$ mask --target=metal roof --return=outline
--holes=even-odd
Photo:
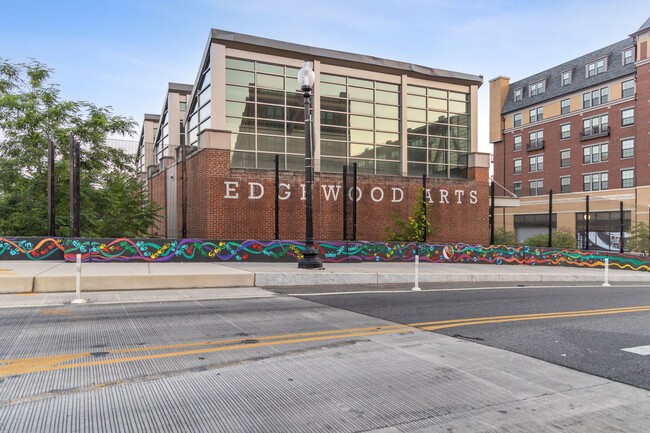
[[[510,84],[507,97],[501,114],[517,111],[566,95],[572,94],[581,90],[597,86],[615,79],[634,74],[636,69],[634,63],[623,65],[622,54],[623,49],[634,47],[634,42],[631,37],[587,54],[549,69],[543,71],[526,78]],[[602,58],[607,58],[607,70],[603,73],[586,78],[586,65]],[[529,95],[528,85],[545,80],[545,92],[533,96]],[[561,72],[572,71],[572,79],[570,84],[562,86],[561,79]],[[522,100],[514,102],[514,90],[522,88]]]
[[[332,60],[345,63],[353,63],[370,66],[382,69],[388,69],[411,75],[426,76],[426,78],[454,82],[467,85],[482,85],[483,77],[479,75],[475,75],[429,67],[403,62],[379,58],[377,57],[302,45],[216,29],[211,29],[211,40],[221,43],[227,46],[239,47],[250,50],[251,46],[259,47],[268,50],[274,50],[285,53],[302,60],[306,57],[310,60]]]

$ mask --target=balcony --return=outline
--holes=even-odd
[[[597,127],[593,127],[580,132],[580,141],[585,141],[597,138],[606,137],[610,136],[610,127],[606,126],[601,128]]]
[[[535,140],[528,143],[526,149],[528,151],[533,151],[541,149],[545,148],[544,147],[544,140]]]

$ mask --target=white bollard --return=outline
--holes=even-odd
[[[411,289],[414,291],[421,291],[421,289],[419,286],[419,254],[415,254],[415,284],[413,288]]]
[[[80,284],[81,282],[81,254],[76,254],[76,286],[75,284],[76,292],[76,298],[70,302],[73,304],[84,303],[87,301],[81,298]]]
[[[605,258],[605,280],[602,286],[609,287],[610,285],[608,281],[608,274],[609,262],[609,258]]]

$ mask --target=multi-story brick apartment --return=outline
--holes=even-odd
[[[513,83],[507,77],[498,77],[490,81],[490,140],[494,145],[494,179],[497,185],[496,196],[519,196],[520,207],[502,207],[495,212],[495,226],[515,232],[519,242],[534,234],[548,232],[549,208],[553,230],[565,228],[575,232],[579,246],[585,248],[619,250],[621,203],[623,203],[624,238],[629,236],[630,228],[638,222],[648,223],[650,199],[650,62],[648,50],[650,39],[650,19],[628,38]],[[588,246],[585,238],[586,232],[590,235]]]
[[[314,239],[343,240],[344,202],[350,207],[354,196],[350,182],[343,191],[342,166],[357,163],[357,240],[385,240],[385,227],[392,225],[394,213],[405,219],[412,211],[426,175],[429,218],[436,232],[429,240],[482,243],[488,241],[488,198],[489,155],[477,151],[477,96],[482,77],[357,54],[317,48],[212,29],[195,80],[187,97],[185,124],[187,151],[184,165],[180,153],[165,149],[164,136],[172,137],[171,125],[179,125],[178,120],[170,120],[169,134],[161,132],[173,105],[168,97],[159,122],[156,145],[148,150],[145,137],[141,142],[142,154],[152,153],[148,175],[150,195],[165,209],[165,223],[157,226],[157,235],[178,237],[184,224],[187,237],[234,239],[270,239],[274,238],[275,188],[275,156],[279,156],[279,238],[302,239],[305,233],[305,203],[304,169],[305,137],[304,100],[296,75],[306,59],[313,67],[316,81],[311,99],[315,161],[314,206]]]

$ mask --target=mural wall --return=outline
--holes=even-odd
[[[291,240],[273,241],[243,240],[151,239],[21,238],[0,238],[0,260],[59,260],[74,261],[76,254],[80,254],[85,262],[286,262],[295,262],[302,257],[304,242]],[[349,263],[366,261],[383,262],[413,261],[417,252],[421,260],[436,263],[477,263],[501,265],[568,266],[597,268],[604,267],[605,259],[609,258],[610,267],[640,271],[650,271],[650,259],[645,257],[598,251],[568,250],[522,246],[411,243],[407,242],[317,241],[315,245],[324,263]]]

